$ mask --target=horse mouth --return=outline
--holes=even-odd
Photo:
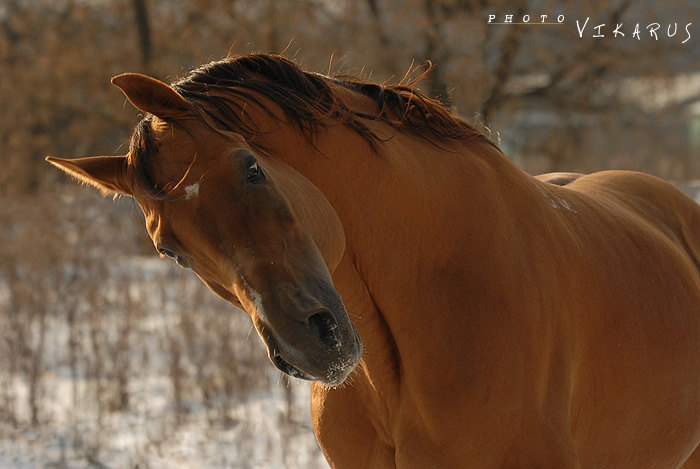
[[[335,350],[337,356],[324,366],[320,366],[309,363],[303,356],[287,359],[282,355],[297,355],[297,353],[282,350],[273,336],[267,331],[262,337],[268,351],[268,358],[278,370],[292,377],[309,381],[319,381],[329,386],[337,386],[343,383],[355,368],[362,353],[362,343],[356,331],[352,326],[352,351],[348,353],[341,353],[339,343]],[[301,369],[309,366],[319,371],[312,372]],[[293,364],[288,360],[294,360],[300,364]]]
[[[277,349],[272,349],[269,353],[269,357],[274,366],[281,371],[286,374],[295,378],[311,381],[315,380],[316,378],[292,365],[282,358]]]

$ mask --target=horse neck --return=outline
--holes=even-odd
[[[470,258],[470,250],[481,250],[500,230],[508,230],[506,212],[515,212],[542,199],[534,180],[516,167],[490,144],[478,142],[467,143],[453,142],[440,147],[421,139],[396,133],[389,142],[381,144],[378,153],[373,153],[362,139],[354,139],[350,142],[323,146],[326,158],[300,170],[324,193],[335,209],[346,232],[347,246],[359,265],[366,268],[366,274],[402,282],[415,281],[415,271],[428,263],[435,265],[453,262],[457,245],[464,260]]]
[[[322,154],[314,156],[315,150],[308,145],[304,151],[287,151],[280,154],[324,193],[341,220],[347,239],[345,257],[334,274],[334,281],[366,346],[363,373],[377,387],[396,388],[397,377],[387,372],[387,363],[396,363],[388,368],[400,370],[399,355],[402,360],[411,359],[401,350],[406,341],[416,340],[407,333],[413,320],[424,320],[426,315],[432,316],[430,324],[424,323],[418,327],[439,330],[450,325],[440,324],[441,316],[432,312],[447,293],[435,280],[452,274],[477,277],[478,272],[463,272],[470,264],[476,267],[485,257],[485,252],[493,250],[500,231],[510,230],[508,211],[519,210],[533,198],[537,190],[532,179],[513,165],[491,145],[484,143],[447,142],[444,149],[418,138],[396,132],[375,154],[364,140],[340,126],[318,136],[316,146]]]

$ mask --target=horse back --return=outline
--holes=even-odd
[[[625,171],[606,171],[577,178],[567,185],[567,188],[586,194],[593,198],[604,201],[622,214],[640,220],[646,229],[659,231],[672,243],[680,248],[686,254],[700,277],[700,206],[695,201],[672,184],[648,174]]]
[[[535,176],[535,178],[541,181],[551,184],[560,186],[564,186],[569,184],[584,175],[580,173],[566,172],[553,172],[551,173],[547,173]]]

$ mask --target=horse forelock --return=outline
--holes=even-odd
[[[343,75],[332,78],[318,73],[304,71],[290,60],[276,55],[253,54],[227,58],[209,63],[191,71],[183,78],[173,83],[172,87],[189,103],[201,121],[216,131],[229,131],[238,133],[251,140],[263,133],[249,117],[247,104],[252,104],[266,112],[272,119],[280,119],[265,98],[281,109],[287,122],[297,128],[311,141],[318,130],[331,124],[345,125],[370,144],[373,150],[377,151],[382,140],[371,128],[371,122],[382,122],[400,131],[414,135],[439,145],[442,140],[471,140],[480,141],[496,146],[485,134],[454,115],[440,102],[427,96],[409,84],[386,85],[367,82]],[[150,167],[150,159],[156,149],[151,127],[152,118],[148,115],[138,123],[131,138],[130,161],[136,183],[154,196],[160,195]],[[336,91],[333,85],[343,87],[371,100],[378,110],[374,113],[363,112],[353,108],[353,103]]]
[[[132,179],[132,185],[138,187],[153,197],[159,196],[156,182],[152,172],[152,166],[150,163],[151,156],[155,154],[155,148],[156,144],[151,128],[152,116],[146,115],[143,119],[138,122],[132,134],[129,147],[128,158],[128,162]]]

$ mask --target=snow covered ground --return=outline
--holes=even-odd
[[[127,413],[113,413],[105,417],[100,424],[89,415],[56,415],[51,424],[38,429],[26,428],[13,429],[3,428],[0,443],[0,467],[14,468],[63,467],[77,468],[84,467],[224,468],[316,468],[327,467],[318,449],[308,421],[308,411],[302,413],[302,406],[296,406],[297,421],[286,423],[284,397],[281,391],[256,394],[240,402],[234,409],[232,422],[226,424],[209,422],[204,409],[193,410],[186,423],[177,425],[167,417],[169,411],[165,388],[168,384],[153,380],[139,384],[142,399],[137,408]],[[307,401],[306,387],[295,387],[295,401]],[[61,402],[55,401],[54,405],[60,412]]]
[[[85,467],[224,468],[327,468],[316,442],[309,419],[309,383],[292,380],[291,385],[268,362],[263,348],[246,315],[208,293],[192,274],[154,257],[133,257],[112,265],[100,283],[103,289],[69,306],[53,304],[51,313],[27,324],[28,346],[40,369],[39,377],[31,374],[32,366],[17,366],[5,356],[0,369],[0,468]],[[12,317],[9,286],[0,279],[0,308],[5,316]],[[73,307],[77,319],[67,320],[65,309]],[[37,421],[32,423],[32,401],[37,407]]]

